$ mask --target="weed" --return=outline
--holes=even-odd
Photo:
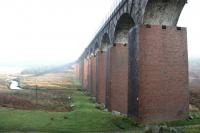
[[[68,119],[68,117],[66,116],[62,117],[65,119]]]

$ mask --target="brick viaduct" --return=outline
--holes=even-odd
[[[176,27],[179,17],[184,6],[187,1],[185,0],[122,0],[99,31],[80,57],[76,65],[76,72],[79,79],[82,84],[83,88],[90,92],[96,99],[98,103],[104,104],[109,111],[117,111],[134,118],[140,122],[146,123],[184,119],[188,117],[189,109],[188,76],[188,64],[186,28],[180,27]]]

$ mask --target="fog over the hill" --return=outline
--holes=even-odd
[[[87,46],[94,36],[103,19],[109,11],[112,4],[113,4],[114,0],[75,0],[77,1],[55,0],[0,0],[0,67],[23,67],[58,64],[65,64],[76,60]],[[200,27],[199,28],[200,19],[199,15],[200,9],[198,6],[200,5],[200,1],[196,0],[190,0],[186,5],[181,15],[178,25],[188,28],[188,38],[189,58],[196,58],[200,61],[200,47],[199,43]]]

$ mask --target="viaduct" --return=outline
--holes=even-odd
[[[76,73],[84,89],[90,92],[95,97],[97,102],[104,104],[109,111],[117,111],[132,117],[138,121],[144,123],[148,123],[184,119],[188,117],[189,111],[188,69],[187,38],[186,28],[176,26],[180,15],[184,6],[187,2],[187,0],[121,0],[119,4],[102,27],[82,54],[76,64]]]

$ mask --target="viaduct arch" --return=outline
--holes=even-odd
[[[78,72],[79,78],[84,88],[92,92],[98,103],[103,103],[109,111],[117,111],[135,118],[139,121],[144,122],[151,122],[181,119],[186,118],[188,115],[188,81],[188,70],[187,47],[186,29],[181,27],[176,27],[179,17],[184,6],[187,2],[187,0],[121,0],[121,1],[102,27],[82,54],[77,62]],[[179,97],[178,103],[166,100],[170,98],[175,100],[175,97]],[[166,107],[162,105],[166,103]],[[173,107],[175,109],[168,110]],[[178,67],[181,63],[181,68]],[[177,104],[181,105],[176,107]]]
[[[100,46],[101,44],[101,39],[104,37],[102,36],[106,33],[109,37],[112,45],[114,42],[117,34],[115,32],[117,28],[117,24],[121,21],[129,21],[131,17],[134,24],[134,25],[147,24],[155,25],[159,25],[176,26],[177,23],[182,10],[184,6],[187,2],[187,0],[121,0],[120,4],[119,4],[111,15],[96,35],[88,46],[86,50],[81,56],[86,56],[87,54],[87,50],[94,48],[94,46],[97,42]],[[124,18],[120,20],[121,16],[122,17]]]

